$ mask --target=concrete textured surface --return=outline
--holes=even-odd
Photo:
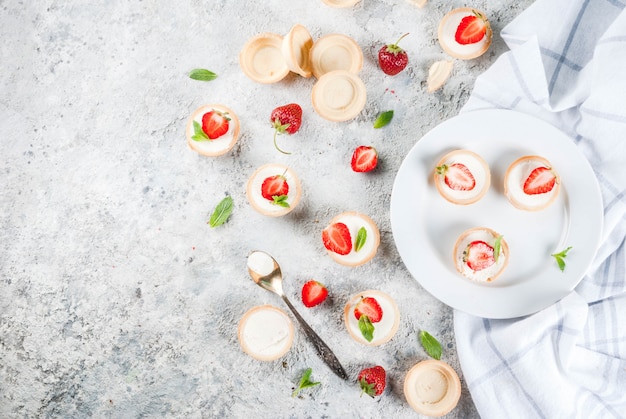
[[[0,1],[1,66],[0,83],[1,192],[0,201],[0,417],[268,417],[420,417],[408,405],[401,390],[405,373],[418,361],[429,358],[418,342],[418,331],[427,330],[442,342],[445,360],[457,370],[463,383],[463,395],[451,418],[478,417],[456,358],[451,309],[426,293],[404,267],[393,242],[388,208],[395,174],[408,150],[430,129],[458,113],[470,94],[474,81],[506,49],[498,31],[533,1],[430,2],[423,10],[404,0],[363,0],[349,9],[332,9],[319,0],[295,1],[192,0],[38,1]],[[354,37],[366,57],[360,75],[367,88],[367,104],[359,116],[349,122],[328,122],[313,112],[310,95],[314,81],[291,74],[278,84],[264,85],[249,80],[238,67],[239,50],[249,38],[264,31],[286,34],[295,22],[304,25],[315,38],[336,32]],[[252,284],[246,270],[246,255],[253,249],[266,250],[278,260],[285,276],[285,291],[305,318],[333,349],[351,376],[349,383],[339,379],[322,363],[299,329],[290,352],[277,362],[259,362],[242,353],[235,332],[243,312],[258,304],[271,304],[287,310],[280,299]],[[495,31],[491,49],[479,59],[455,62],[451,78],[440,91],[426,93],[426,74],[433,61],[448,58],[438,45],[436,32],[439,19],[452,8],[470,5],[486,12]],[[379,347],[365,347],[351,340],[342,324],[342,309],[349,296],[364,289],[379,289],[395,297],[402,314],[400,329],[392,341]],[[322,247],[320,232],[333,215],[350,210],[366,213],[377,222],[382,236],[377,256],[365,266],[350,269],[333,262]],[[245,199],[245,182],[256,167],[269,162],[288,164],[299,174],[304,191],[300,205],[289,215],[273,219],[254,212]],[[186,146],[184,131],[188,117],[198,106],[218,102],[233,108],[241,120],[241,137],[232,152],[217,158],[201,157]],[[269,116],[274,107],[291,102],[301,103],[304,111],[302,130],[279,141],[292,155],[279,154],[273,147]],[[409,31],[402,44],[410,56],[409,68],[395,77],[385,76],[376,64],[376,50]],[[361,396],[355,381],[360,368],[377,364],[388,369],[388,388],[377,400]],[[369,174],[352,173],[349,162],[353,149],[360,144],[376,146],[380,156],[380,166]],[[301,284],[313,277],[329,287],[331,298],[318,308],[306,309],[298,299]],[[234,211],[227,223],[212,230],[207,224],[208,214],[226,194],[234,199]],[[293,387],[308,366],[321,385],[291,397]],[[192,68],[208,68],[220,76],[210,83],[191,80],[187,75]],[[396,112],[391,125],[376,130],[371,126],[377,114],[390,108]]]

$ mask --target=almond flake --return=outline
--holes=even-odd
[[[453,61],[448,60],[436,61],[430,68],[428,75],[427,85],[427,89],[429,93],[433,92],[442,87],[448,79],[450,75],[453,68]]]

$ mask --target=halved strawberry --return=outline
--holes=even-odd
[[[355,150],[352,156],[351,165],[353,171],[358,172],[367,172],[373,170],[377,166],[378,156],[377,150],[373,147],[369,146],[358,146]]]
[[[468,244],[463,253],[463,260],[468,266],[468,267],[474,271],[479,271],[487,268],[495,263],[494,254],[494,248],[485,242],[483,241],[477,240]]]
[[[537,167],[530,173],[523,186],[524,193],[531,195],[540,194],[550,192],[554,188],[556,181],[556,177],[554,173],[550,168],[544,167]]]
[[[229,124],[230,118],[226,115],[228,114],[215,110],[209,112],[204,114],[202,118],[202,130],[211,140],[219,138],[227,132],[229,128]]]
[[[289,191],[289,186],[286,179],[284,175],[274,175],[266,178],[263,182],[261,188],[261,193],[264,198],[278,205],[285,206],[289,206],[285,199],[288,195]]]
[[[349,229],[345,224],[340,222],[331,224],[322,231],[322,238],[325,248],[340,255],[348,255],[352,249],[352,241]]]
[[[360,300],[356,305],[354,310],[354,314],[357,320],[361,318],[363,315],[367,316],[372,323],[376,323],[381,321],[383,314],[382,308],[376,299],[372,297],[365,297]]]
[[[482,39],[490,28],[489,23],[483,15],[474,10],[472,15],[465,16],[461,21],[455,33],[455,41],[463,45],[477,43]]]
[[[443,165],[436,168],[438,174],[445,176],[444,181],[451,189],[465,191],[472,190],[475,186],[475,180],[470,170],[462,163],[454,163],[451,165]]]
[[[303,285],[302,292],[302,298],[303,304],[307,307],[313,307],[320,304],[327,298],[328,294],[328,290],[324,285],[319,282],[314,280],[310,280]]]

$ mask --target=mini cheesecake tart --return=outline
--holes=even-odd
[[[314,85],[312,91],[312,105],[317,114],[330,121],[339,122],[347,121],[356,117],[363,109],[366,103],[366,89],[362,80],[356,75],[348,71],[342,70],[337,70],[324,74]]]
[[[327,246],[326,249],[331,258],[340,264],[347,266],[358,266],[366,263],[374,257],[380,244],[380,235],[378,227],[371,218],[363,214],[355,212],[344,212],[334,217],[327,226],[325,230],[329,230],[337,223],[343,223],[349,232],[349,237],[345,237],[349,247],[349,251],[345,254],[341,254],[331,250]],[[356,250],[359,232],[362,228],[365,233],[360,236],[365,238],[362,245],[358,251]],[[322,236],[325,236],[323,231]]]
[[[301,198],[302,190],[300,180],[292,169],[284,165],[278,164],[267,164],[260,167],[252,174],[247,183],[246,194],[248,201],[255,210],[262,214],[275,217],[282,216],[292,211],[298,204]],[[275,195],[276,199],[269,199],[263,196],[264,186],[264,182],[269,178],[273,178],[277,176],[282,178],[286,182],[288,190],[286,194]]]
[[[354,5],[360,1],[361,0],[323,0],[324,3],[329,6],[336,8],[345,8],[350,7]]]
[[[348,332],[353,339],[360,343],[371,346],[378,346],[387,342],[394,336],[398,329],[400,321],[400,312],[393,298],[384,292],[376,290],[366,290],[351,297],[345,306],[344,311],[344,321]],[[374,327],[373,338],[370,342],[365,338],[359,327],[359,321],[354,314],[355,308],[360,301],[368,297],[373,297],[378,303],[382,311],[382,317],[380,321],[372,324]]]
[[[292,345],[294,334],[294,330],[293,323],[285,312],[276,307],[269,305],[263,305],[254,307],[244,314],[239,323],[238,330],[238,339],[244,352],[258,360],[265,361],[270,361],[278,359],[288,352]]]
[[[485,14],[473,8],[467,7],[454,9],[444,16],[438,28],[438,36],[439,42],[444,51],[453,57],[466,60],[475,58],[485,53],[491,44],[492,40],[492,30]],[[462,19],[467,16],[479,16],[487,22],[485,35],[479,41],[468,44],[461,44],[454,38]]]
[[[455,243],[453,253],[454,263],[457,271],[467,278],[479,282],[491,282],[500,276],[508,264],[509,260],[509,249],[507,243],[501,235],[489,228],[481,227],[477,227],[468,230],[461,234]]]
[[[505,174],[504,183],[504,192],[507,198],[516,208],[528,211],[537,211],[545,208],[552,204],[558,195],[560,190],[560,177],[548,160],[540,156],[523,156],[512,163],[508,168]]]
[[[363,63],[363,54],[361,48],[354,39],[346,35],[340,34],[329,34],[321,37],[314,43],[310,50],[310,61],[312,68],[313,75],[318,79],[325,74],[337,70],[343,70],[351,73],[356,74],[362,69]]]
[[[312,76],[312,70],[310,60],[310,50],[313,45],[313,40],[308,30],[300,24],[295,24],[284,38],[282,44],[282,52],[289,70],[303,77],[308,78]]]
[[[278,82],[284,78],[289,72],[289,68],[282,53],[283,37],[277,34],[267,32],[257,35],[250,39],[243,47],[239,56],[239,61],[242,71],[251,79],[257,82],[266,84]]]
[[[404,385],[404,394],[410,406],[417,412],[421,414],[433,417],[439,417],[445,415],[455,408],[460,398],[461,392],[461,386],[459,377],[455,370],[449,365],[443,361],[431,359],[419,362],[410,369],[405,378]]]
[[[454,150],[441,158],[435,166],[434,175],[434,182],[437,189],[443,198],[454,204],[465,205],[474,203],[481,199],[486,193],[490,185],[491,176],[489,167],[482,157],[472,151],[466,150]]]
[[[233,148],[239,137],[240,125],[237,115],[230,109],[224,105],[216,104],[204,105],[194,111],[189,120],[186,127],[186,136],[189,147],[200,154],[212,157],[225,154]],[[213,139],[209,139],[205,137],[200,138],[197,134],[197,130],[202,129],[203,119],[204,115],[212,111],[216,111],[222,114],[229,119],[227,132],[218,138]]]

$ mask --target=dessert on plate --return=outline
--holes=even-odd
[[[466,205],[474,203],[481,199],[485,194],[489,188],[491,179],[490,170],[486,162],[477,154],[468,150],[455,150],[446,154],[437,162],[434,172],[434,181],[438,191],[447,200],[455,204]]]
[[[504,185],[504,193],[508,199],[516,208],[529,211],[535,211],[543,209],[547,207],[554,202],[559,193],[560,187],[560,177],[548,160],[540,156],[523,156],[512,163],[508,168],[505,174]]]
[[[257,82],[266,84],[278,82],[284,78],[289,72],[289,68],[282,52],[283,42],[283,37],[277,34],[268,32],[259,34],[248,40],[241,50],[239,57],[240,66],[243,72],[251,79]]]
[[[263,361],[271,361],[279,358],[289,351],[293,341],[294,333],[294,328],[292,322],[285,312],[276,307],[269,305],[263,305],[254,307],[244,314],[239,323],[238,330],[238,339],[244,352],[256,359]]]
[[[408,403],[414,410],[421,414],[433,417],[440,417],[450,412],[457,404],[460,398],[461,392],[461,385],[458,375],[451,366],[442,361],[432,359],[419,362],[410,369],[405,378],[404,385],[404,393]]]
[[[193,112],[187,124],[186,131],[187,142],[190,148],[200,154],[207,156],[218,156],[226,153],[232,149],[237,141],[239,136],[240,126],[238,117],[233,111],[224,105],[216,104],[211,104],[202,106]]]
[[[277,217],[285,215],[291,211],[296,207],[300,200],[302,191],[299,179],[293,170],[284,165],[278,164],[267,164],[258,168],[251,176],[248,181],[246,191],[246,195],[249,202],[255,210],[265,215]]]
[[[386,293],[376,290],[366,290],[351,297],[345,306],[344,311],[344,319],[346,327],[351,337],[357,341],[366,345],[377,346],[387,342],[392,338],[398,329],[400,320],[400,314],[397,306],[393,298]]]
[[[366,215],[355,212],[345,212],[334,217],[322,232],[322,241],[329,255],[337,262],[343,265],[350,266],[356,266],[364,264],[373,258],[377,251],[380,241],[380,234],[378,228],[372,219]]]
[[[464,7],[455,9],[446,14],[440,23],[438,30],[438,36],[439,42],[444,51],[455,58],[464,59],[471,59],[479,56],[486,52],[490,45],[492,40],[492,30],[485,14],[473,8]]]
[[[468,230],[461,234],[455,243],[453,254],[455,266],[458,272],[470,279],[479,282],[490,282],[496,279],[504,270],[508,264],[509,258],[509,249],[507,243],[502,236],[490,228],[480,227],[476,227]]]

